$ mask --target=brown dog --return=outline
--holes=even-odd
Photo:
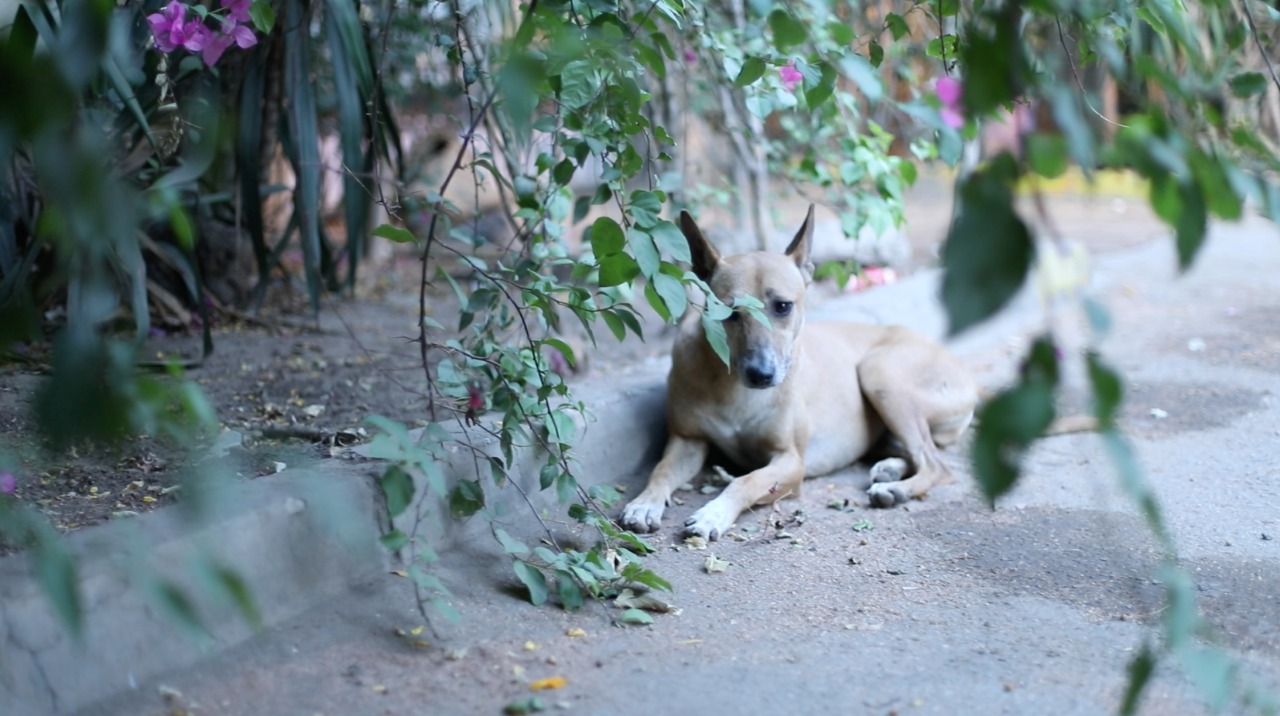
[[[656,531],[672,492],[699,473],[713,444],[728,458],[752,471],[734,479],[722,493],[686,520],[685,533],[715,539],[724,534],[746,508],[799,493],[802,480],[851,465],[891,432],[901,457],[883,458],[871,468],[870,500],[874,506],[889,507],[921,495],[952,478],[939,456],[939,447],[953,444],[970,424],[978,395],[976,384],[957,359],[942,346],[902,327],[841,323],[804,324],[804,297],[814,269],[809,259],[813,229],[813,207],[785,254],[761,252],[722,257],[687,213],[682,213],[679,224],[690,245],[694,271],[726,305],[747,294],[762,300],[771,328],[739,311],[724,322],[731,356],[728,369],[709,345],[696,312],[686,317],[675,340],[668,386],[669,442],[644,491],[626,506],[621,522],[635,531]]]

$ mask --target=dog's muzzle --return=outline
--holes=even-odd
[[[765,389],[773,387],[779,384],[785,375],[785,368],[780,368],[772,356],[768,354],[751,353],[743,357],[739,367],[741,379],[746,387],[754,389]]]

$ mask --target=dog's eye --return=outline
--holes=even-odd
[[[793,308],[793,302],[785,301],[774,301],[772,305],[772,309],[775,315],[782,317],[788,316],[791,312]]]

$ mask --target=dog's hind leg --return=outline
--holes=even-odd
[[[971,422],[976,399],[976,389],[968,376],[951,355],[908,350],[917,346],[890,345],[873,350],[859,366],[860,387],[864,395],[902,447],[903,458],[888,458],[871,467],[872,484],[867,492],[874,507],[890,507],[924,495],[934,487],[952,481],[951,473],[941,458],[939,447],[955,443]]]

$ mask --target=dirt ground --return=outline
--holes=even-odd
[[[41,509],[59,531],[67,531],[151,510],[179,499],[183,477],[216,459],[244,479],[273,474],[287,466],[328,457],[334,447],[362,440],[361,422],[372,413],[414,425],[426,418],[425,379],[416,344],[418,261],[406,250],[368,271],[356,298],[327,298],[318,317],[310,314],[299,288],[268,304],[258,316],[216,316],[213,323],[215,350],[203,364],[187,373],[206,393],[224,432],[208,436],[196,446],[176,445],[146,435],[111,447],[80,445],[62,452],[44,448],[31,420],[32,400],[47,368],[48,345],[27,346],[23,361],[0,365],[0,457],[8,454],[16,480],[16,498]],[[1051,212],[1053,227],[1064,236],[1083,241],[1094,252],[1125,248],[1163,231],[1142,202],[1120,198],[1055,198]],[[906,232],[912,248],[909,270],[935,265],[950,213],[949,188],[943,179],[926,177],[908,199]],[[646,341],[617,342],[603,329],[595,347],[580,333],[570,342],[588,350],[580,375],[599,375],[666,352],[671,331],[644,307]],[[170,356],[199,357],[199,331],[155,337],[147,344],[145,358]],[[446,326],[453,322],[457,309],[447,286],[430,292],[430,312]],[[780,221],[800,221],[804,208],[794,201],[777,211]],[[834,284],[816,287],[819,295],[836,293]],[[0,553],[13,549],[0,543]]]

